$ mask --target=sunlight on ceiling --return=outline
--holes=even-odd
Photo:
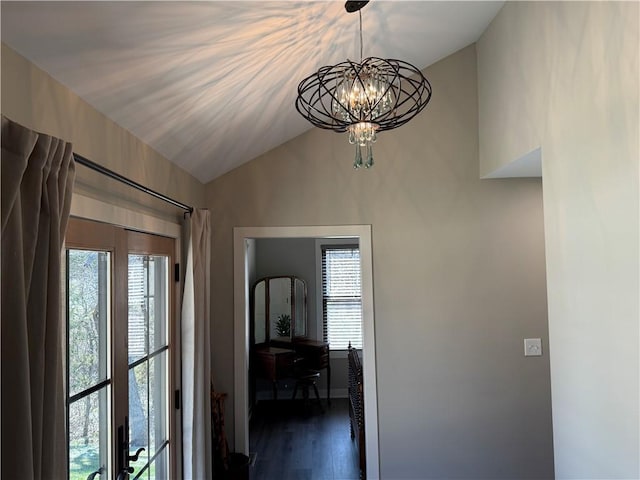
[[[1,2],[2,41],[57,79],[95,108],[205,183],[223,174],[312,128],[296,111],[294,105],[298,82],[321,66],[359,57],[357,14],[346,14],[343,1],[275,2],[243,1],[223,2]],[[364,56],[402,59],[422,68],[476,41],[504,2],[407,2],[373,1],[363,9]]]

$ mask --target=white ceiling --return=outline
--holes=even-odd
[[[118,2],[1,2],[1,40],[57,79],[91,105],[205,183],[312,128],[295,110],[296,84],[321,66],[359,58],[357,14],[346,14],[343,1]],[[423,68],[477,40],[504,2],[461,2],[393,1],[375,0],[363,9],[364,57],[398,58]]]

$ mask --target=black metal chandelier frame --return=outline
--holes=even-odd
[[[317,72],[299,82],[296,108],[303,117],[317,127],[343,133],[347,131],[350,126],[365,123],[371,123],[377,131],[386,131],[402,126],[423,110],[431,99],[432,89],[431,85],[418,68],[401,60],[369,57],[357,62],[349,60],[334,65],[321,67]],[[380,76],[384,78],[386,89],[391,91],[393,104],[380,113],[377,107],[381,97],[372,103],[367,98],[368,107],[355,112],[338,97],[336,86],[345,78],[349,78],[351,82],[364,90],[366,81],[364,76],[373,69]],[[345,7],[348,12],[359,11],[367,2],[347,2]],[[360,45],[362,57],[362,24],[360,15]],[[336,104],[340,107],[340,115],[335,113]]]

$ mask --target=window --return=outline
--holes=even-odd
[[[174,421],[174,413],[170,407],[169,394],[172,389],[171,301],[173,289],[170,273],[175,248],[173,239],[124,230],[118,227],[71,218],[66,238],[67,378],[68,480],[120,478],[154,480],[175,478],[174,442],[169,443],[171,426]]]
[[[68,311],[67,330],[68,368],[67,375],[67,422],[69,458],[68,470],[70,480],[85,479],[93,472],[99,472],[105,479],[111,476],[109,456],[109,428],[111,421],[110,403],[112,383],[108,343],[111,326],[111,253],[107,251],[93,250],[67,249],[67,307]]]
[[[362,319],[360,251],[357,245],[322,245],[322,289],[323,311],[323,335],[324,341],[329,342],[331,350],[346,350],[349,344],[358,349],[362,349]]]
[[[168,360],[169,352],[168,335],[169,323],[168,306],[169,284],[168,257],[162,255],[130,254],[128,256],[128,370],[129,440],[131,452],[137,451],[141,448],[145,449],[131,465],[136,473],[129,478],[160,479],[167,479],[168,457]]]

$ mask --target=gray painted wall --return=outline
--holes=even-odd
[[[481,479],[552,478],[553,466],[548,348],[542,357],[523,357],[523,338],[540,337],[548,347],[542,197],[540,179],[479,180],[478,169],[478,121],[475,46],[470,46],[425,70],[435,92],[426,110],[403,128],[381,134],[374,150],[376,165],[372,170],[356,171],[351,167],[354,153],[345,136],[315,129],[207,185],[207,203],[215,219],[212,291],[214,373],[226,391],[233,392],[233,300],[232,229],[236,226],[372,224],[374,295],[381,477],[387,479],[466,478]],[[231,407],[227,425],[233,425]]]
[[[640,425],[639,249],[639,178],[640,6],[638,2],[507,2],[478,42],[480,122],[480,169],[484,175],[504,166],[533,149],[542,149],[546,254],[549,308],[555,471],[557,478],[596,479],[640,479]]]
[[[257,278],[268,276],[293,275],[303,279],[307,285],[308,304],[307,309],[309,332],[316,332],[316,301],[315,297],[316,279],[315,252],[315,239],[256,239],[256,272]]]

